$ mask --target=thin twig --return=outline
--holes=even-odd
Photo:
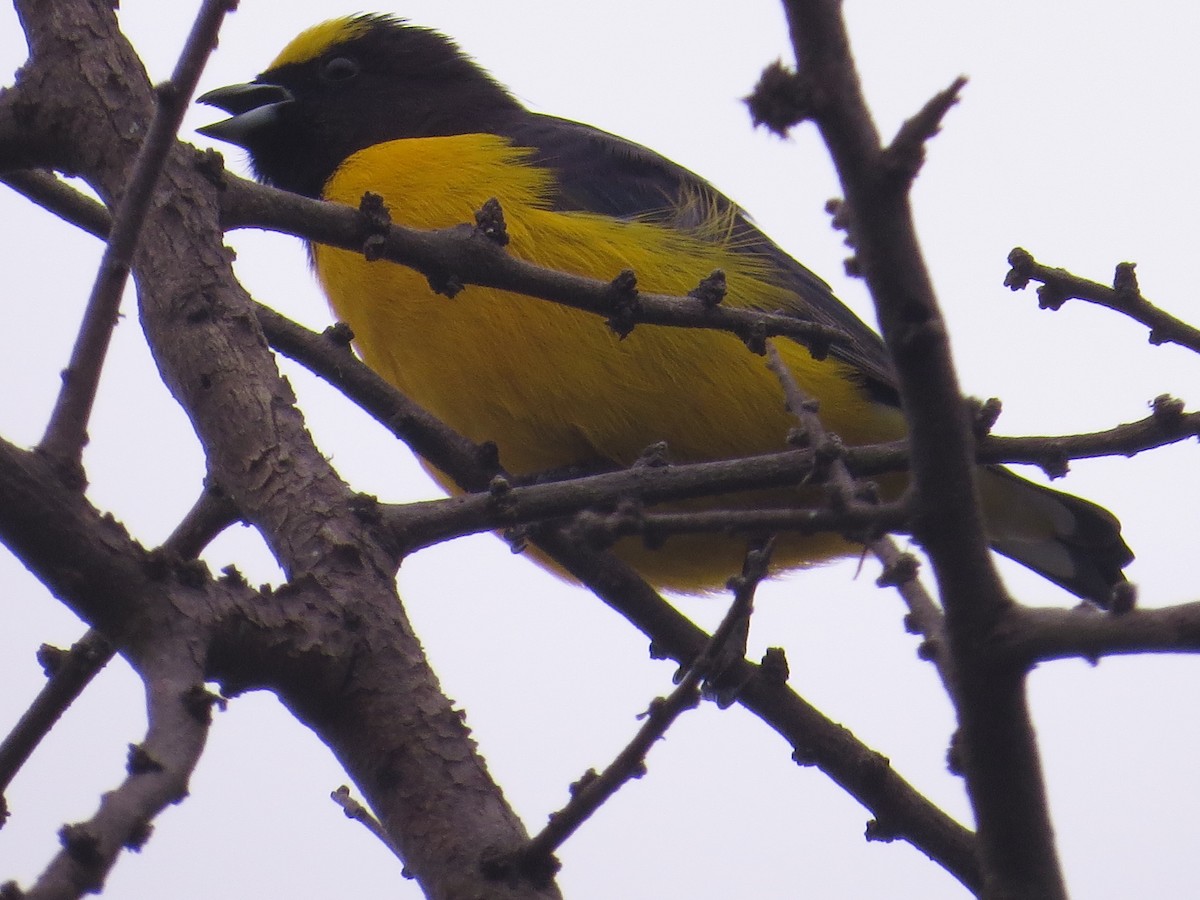
[[[4,824],[8,811],[3,795],[16,775],[28,760],[35,749],[99,671],[111,660],[115,649],[98,631],[91,629],[67,651],[44,646],[41,655],[48,669],[48,680],[25,712],[0,744],[0,827]]]
[[[867,543],[868,547],[885,568],[878,582],[882,586],[895,586],[910,609],[906,625],[910,631],[916,630],[926,638],[921,653],[934,662],[945,685],[949,688],[951,684],[948,662],[944,649],[944,614],[916,577],[916,560],[910,555],[902,553],[885,533]],[[768,364],[780,380],[788,399],[789,408],[802,424],[809,442],[819,446],[832,444],[835,450],[841,447],[840,441],[826,431],[813,401],[806,396],[794,376],[771,345],[768,349]],[[843,455],[833,455],[830,462],[830,478],[845,499],[861,492],[862,486],[853,478]],[[857,503],[869,511],[878,507]],[[908,513],[908,503],[899,507]],[[886,519],[878,519],[876,524],[886,524]]]
[[[571,799],[562,809],[551,815],[547,826],[506,863],[528,877],[551,875],[559,868],[552,855],[575,831],[627,782],[644,774],[647,753],[683,712],[699,705],[702,683],[718,678],[730,658],[741,659],[745,651],[745,634],[752,611],[754,593],[769,571],[770,545],[748,552],[741,576],[730,581],[735,595],[726,614],[707,642],[704,649],[687,669],[676,688],[666,697],[653,700],[644,716],[645,722],[631,741],[600,774],[591,769],[571,789]],[[732,643],[739,641],[740,650]]]
[[[1200,354],[1200,330],[1160,309],[1145,298],[1138,287],[1134,263],[1122,263],[1117,266],[1113,285],[1109,286],[1075,275],[1065,269],[1050,267],[1037,262],[1028,251],[1018,247],[1009,252],[1008,261],[1012,267],[1005,277],[1005,285],[1014,291],[1024,289],[1032,281],[1039,281],[1042,286],[1038,288],[1039,307],[1056,311],[1069,299],[1080,299],[1115,311],[1146,326],[1150,330],[1149,341],[1153,344],[1174,343]]]
[[[202,70],[216,42],[216,36],[226,13],[237,4],[232,0],[204,0],[170,80],[156,87],[156,108],[145,139],[130,172],[128,184],[118,204],[106,246],[63,381],[63,385],[39,447],[71,482],[83,486],[82,451],[87,441],[88,423],[112,332],[116,325],[121,299],[149,204],[167,155],[175,145],[175,137]]]
[[[902,552],[893,539],[885,535],[871,543],[869,548],[883,566],[883,572],[876,581],[880,587],[895,587],[908,608],[905,624],[907,630],[924,638],[918,655],[933,662],[945,687],[951,690],[952,682],[945,639],[945,623],[943,611],[918,578],[918,560],[911,554]]]
[[[835,491],[830,498],[830,508],[841,511],[861,511],[868,516],[876,510],[878,503],[874,486],[857,480],[851,472],[846,462],[846,448],[840,437],[827,431],[819,415],[819,402],[806,394],[791,371],[783,361],[773,344],[767,343],[768,366],[779,380],[787,402],[787,407],[799,424],[799,429],[792,436],[791,443],[815,448],[819,468],[824,468],[823,476]]]
[[[784,362],[773,344],[769,342],[767,346],[767,365],[779,381],[786,400],[787,408],[798,422],[799,430],[792,435],[791,443],[804,446],[815,446],[819,455],[827,459],[829,480],[841,495],[841,502],[849,503],[857,487],[844,462],[844,446],[839,436],[827,433],[819,415],[819,403],[803,391],[794,375]]]
[[[1038,465],[1052,478],[1066,474],[1068,461],[1109,456],[1133,456],[1141,452],[1200,436],[1200,412],[1185,412],[1183,402],[1167,395],[1161,395],[1148,402],[1152,412],[1143,419],[1121,424],[1103,431],[1070,435],[1013,437],[989,435],[980,439],[977,446],[976,458],[982,464],[1026,463]]]
[[[346,817],[359,822],[391,852],[404,863],[404,859],[390,839],[383,827],[370,811],[352,796],[349,786],[343,785],[330,793],[331,799],[342,809]]]

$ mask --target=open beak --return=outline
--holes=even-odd
[[[285,88],[267,83],[252,82],[218,88],[197,97],[197,102],[214,107],[231,114],[230,118],[196,129],[200,134],[236,145],[246,147],[262,129],[276,125],[279,121],[280,111],[295,100]]]

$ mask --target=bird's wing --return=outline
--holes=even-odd
[[[831,353],[860,371],[872,398],[898,406],[894,375],[881,338],[835,297],[827,284],[777,246],[732,201],[689,170],[640,145],[586,125],[554,117],[524,113],[500,131],[518,145],[534,148],[533,163],[554,170],[558,184],[553,206],[562,211],[586,211],[619,218],[658,222],[715,240],[712,228],[706,228],[716,217],[730,226],[719,233],[732,249],[765,258],[777,283],[786,288],[794,300],[783,312],[841,330],[849,339],[831,349]]]

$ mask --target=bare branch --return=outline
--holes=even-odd
[[[0,745],[0,827],[4,824],[8,811],[3,796],[13,779],[64,712],[112,657],[115,649],[98,631],[90,630],[66,652],[58,650],[50,667],[46,684]],[[53,648],[43,648],[42,656]]]
[[[1022,290],[1032,281],[1041,282],[1038,289],[1039,307],[1057,311],[1067,300],[1080,299],[1116,311],[1146,326],[1150,331],[1149,338],[1150,344],[1174,343],[1200,354],[1200,330],[1165,312],[1143,297],[1138,287],[1134,263],[1122,263],[1117,266],[1113,284],[1109,286],[1077,276],[1064,269],[1050,267],[1037,262],[1029,252],[1019,247],[1009,252],[1008,261],[1012,267],[1005,277],[1005,285],[1014,291]]]
[[[216,35],[227,11],[237,4],[227,0],[204,0],[170,80],[156,88],[156,106],[145,140],[131,168],[128,183],[121,195],[105,249],[63,381],[63,385],[39,448],[75,483],[82,486],[86,480],[82,468],[82,450],[87,441],[87,425],[123,293],[150,201],[207,58],[216,44]]]
[[[799,73],[813,85],[812,95],[821,99],[812,114],[836,166],[849,210],[850,235],[857,252],[857,267],[868,283],[896,372],[907,422],[915,497],[914,534],[931,558],[946,616],[947,645],[967,786],[979,827],[980,865],[987,892],[996,897],[1037,896],[1049,900],[1066,896],[1055,848],[1036,742],[1025,697],[1024,670],[988,654],[984,636],[1013,605],[990,559],[974,475],[974,437],[952,362],[946,330],[916,236],[908,192],[911,183],[906,174],[890,168],[860,85],[839,0],[784,0]]]
[[[1026,660],[1031,664],[1043,661],[1076,657],[1094,661],[1104,656],[1140,653],[1200,653],[1200,601],[1157,609],[1140,608],[1117,614],[1106,614],[1085,605],[1069,610],[1033,608],[1019,608],[1007,619],[997,635],[1001,651]]]
[[[610,514],[582,513],[569,528],[570,533],[590,542],[594,547],[607,547],[621,536],[641,535],[653,545],[672,535],[707,533],[742,534],[754,537],[779,532],[792,532],[802,534],[830,533],[861,536],[889,531],[905,531],[911,512],[904,502],[874,506],[858,505],[845,509],[708,509],[691,512],[655,512],[643,510],[635,504],[623,504]],[[682,468],[690,470],[710,464],[693,464]],[[693,472],[699,476],[701,469],[697,468]]]
[[[988,436],[980,439],[976,459],[982,463],[1029,463],[1041,466],[1050,477],[1058,477],[1065,474],[1070,460],[1111,456],[1128,456],[1200,436],[1200,412],[1184,413],[1183,402],[1162,394],[1149,403],[1152,413],[1143,419],[1119,425],[1103,431],[1077,435],[1016,437]]]
[[[954,105],[958,103],[961,92],[968,81],[964,76],[959,76],[946,89],[933,96],[918,113],[904,123],[885,151],[884,165],[903,174],[910,181],[914,180],[924,162],[926,144],[939,132],[942,121]]]
[[[886,534],[880,532],[878,537],[867,536],[866,544],[884,566],[884,573],[876,582],[881,586],[895,586],[909,607],[908,627],[924,635],[923,654],[934,661],[944,684],[949,689],[953,688],[952,674],[945,654],[936,652],[944,638],[944,614],[916,577],[916,560],[908,554],[902,554]],[[789,408],[800,422],[806,441],[819,447],[833,445],[823,454],[827,457],[832,483],[840,494],[833,506],[849,509],[858,507],[868,512],[880,509],[870,502],[874,497],[874,489],[855,480],[846,463],[844,450],[839,439],[825,430],[816,403],[806,396],[774,348],[770,347],[768,353],[769,365],[779,378],[787,396]],[[907,522],[908,503],[900,506],[905,512]],[[859,496],[867,496],[867,502],[860,501]]]
[[[210,156],[198,165],[221,185],[224,228],[257,227],[283,232],[323,244],[361,252],[369,239],[371,258],[387,259],[423,272],[437,284],[492,286],[601,315],[624,334],[638,323],[729,331],[753,347],[769,336],[785,336],[805,345],[819,358],[823,358],[829,347],[849,340],[839,330],[781,313],[769,313],[728,304],[714,305],[700,286],[693,296],[675,297],[631,291],[627,281],[607,282],[543,268],[506,253],[503,247],[476,227],[468,225],[437,231],[422,231],[393,224],[382,226],[348,206],[314,200],[241,179],[222,170],[214,171],[215,164]]]
[[[102,239],[106,238],[111,228],[111,216],[105,206],[65,183],[51,172],[36,170],[17,170],[0,173],[0,181],[37,204],[84,231]]]
[[[377,839],[381,842],[395,855],[403,862],[403,858],[397,851],[383,827],[367,808],[354,799],[348,786],[342,785],[330,794],[331,799],[342,809],[346,817],[359,822]]]
[[[683,712],[696,707],[700,700],[702,683],[719,676],[731,658],[741,660],[745,652],[745,629],[749,623],[755,590],[768,573],[769,548],[749,551],[742,575],[733,581],[735,596],[727,612],[699,655],[687,669],[676,688],[667,697],[654,700],[644,715],[645,722],[631,741],[602,772],[588,771],[571,789],[571,798],[567,805],[551,815],[547,826],[516,854],[493,863],[499,870],[512,869],[533,878],[550,876],[559,868],[554,853],[570,836],[626,783],[645,774],[647,754]],[[740,636],[741,649],[736,650],[735,640]]]
[[[189,647],[176,647],[174,653],[164,653],[160,664],[164,671],[145,671],[149,726],[144,743],[130,748],[128,776],[121,786],[103,796],[99,809],[89,822],[65,826],[59,833],[63,848],[24,897],[30,900],[63,900],[101,891],[105,877],[123,849],[139,849],[150,836],[152,819],[169,804],[179,803],[187,794],[188,782],[203,749],[211,718],[210,705],[215,698],[205,692],[198,664]]]
[[[953,684],[945,632],[945,618],[941,608],[917,577],[919,564],[917,558],[911,554],[901,552],[893,540],[886,535],[870,544],[870,550],[882,564],[884,568],[876,583],[881,587],[895,587],[909,610],[905,620],[906,629],[911,633],[923,635],[924,640],[918,652],[921,657],[933,662],[944,685],[949,691]]]
[[[736,700],[783,736],[793,748],[793,758],[800,764],[816,766],[872,812],[876,820],[870,835],[880,840],[904,839],[935,860],[970,889],[977,890],[982,886],[972,834],[927,800],[892,769],[884,757],[862,744],[850,731],[828,719],[789,688],[773,666],[757,667],[744,661],[732,667],[725,677],[742,686]],[[538,535],[538,545],[596,593],[600,598],[651,638],[654,650],[686,666],[702,652],[708,637],[655,593],[629,567],[558,532],[545,531]]]
[[[846,448],[839,436],[827,432],[819,416],[819,403],[805,393],[774,347],[770,344],[767,349],[768,366],[779,379],[787,401],[787,407],[800,425],[789,438],[792,445],[813,447],[819,464],[828,471],[828,479],[834,491],[829,500],[830,508],[849,511],[860,505],[867,511],[873,510],[878,501],[876,486],[856,482],[845,462]]]

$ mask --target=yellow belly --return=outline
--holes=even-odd
[[[781,449],[794,421],[786,411],[777,378],[735,336],[714,332],[639,326],[622,341],[596,316],[507,292],[470,286],[453,300],[433,293],[423,275],[395,264],[366,261],[361,254],[317,246],[316,270],[337,317],[351,325],[362,359],[396,387],[471,440],[496,442],[503,467],[518,475],[603,460],[627,465],[654,441],[667,441],[674,462],[713,460]],[[726,247],[647,222],[623,222],[589,214],[555,212],[547,208],[548,174],[522,163],[525,152],[489,135],[403,140],[366,149],[347,160],[326,185],[325,198],[356,205],[366,190],[381,194],[397,222],[420,228],[441,228],[467,222],[489,197],[497,197],[504,210],[514,255],[548,267],[608,280],[626,267],[636,272],[641,290],[683,295],[715,268],[726,270],[729,304],[776,308],[795,304],[795,299],[762,278],[761,262]],[[805,390],[819,399],[825,426],[853,444],[895,438],[904,432],[899,412],[866,399],[848,366],[834,360],[814,361],[804,348],[782,341],[779,350]],[[740,567],[745,541],[721,536],[672,537],[660,550],[648,551],[636,540],[622,542],[617,551],[654,583],[681,591],[716,587]],[[782,566],[798,566],[848,552],[848,545],[835,537],[789,538],[777,552]],[[795,492],[779,492],[778,506],[797,502]]]

